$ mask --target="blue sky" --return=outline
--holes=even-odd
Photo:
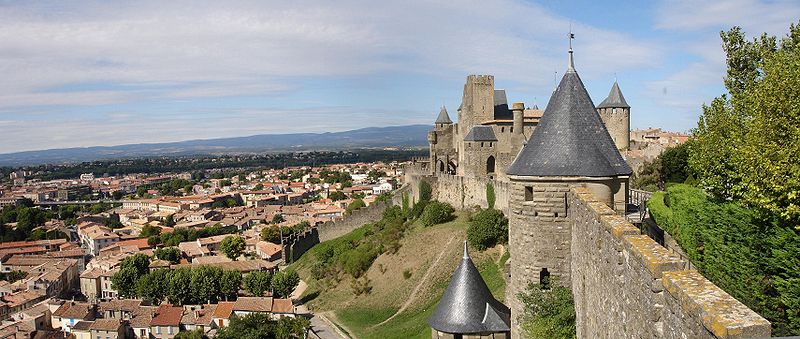
[[[32,2],[0,1],[0,129],[0,153],[53,148],[168,141],[274,133],[335,131],[373,126],[431,123],[444,103],[454,119],[465,77],[469,74],[494,74],[497,88],[506,88],[510,100],[545,106],[553,87],[554,71],[560,79],[566,67],[567,31],[573,29],[576,67],[596,104],[603,100],[616,77],[632,109],[632,128],[659,127],[682,132],[694,127],[702,104],[723,93],[724,55],[720,48],[719,31],[739,24],[751,36],[765,32],[782,36],[800,16],[800,2],[744,0],[722,1],[533,1],[511,0],[481,1],[242,1]]]

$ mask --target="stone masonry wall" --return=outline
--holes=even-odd
[[[495,194],[495,208],[502,211],[507,215],[509,211],[509,192],[510,183],[506,181],[493,180],[486,178],[467,177],[443,174],[440,174],[435,177],[435,181],[432,181],[433,195],[434,199],[451,204],[454,208],[462,210],[476,207],[487,208],[488,204],[486,193],[487,184],[491,182],[494,188]],[[419,179],[412,179],[416,183]]]
[[[651,239],[599,201],[585,188],[573,188],[567,199],[572,231],[571,250],[572,289],[575,300],[577,334],[579,338],[595,337],[602,338],[727,338],[770,337],[770,323],[714,285],[695,270],[687,269],[688,264]]]
[[[364,224],[373,222],[381,218],[383,213],[390,204],[382,202],[375,202],[375,203],[357,210],[339,220],[333,221],[329,221],[317,226],[319,233],[319,241],[322,242],[337,238],[351,232],[357,228],[363,226]]]
[[[570,282],[570,229],[566,201],[566,195],[570,188],[569,184],[564,182],[515,182],[511,183],[510,212],[506,214],[509,218],[509,232],[510,276],[506,293],[506,301],[512,312],[512,336],[519,337],[519,316],[523,308],[517,297],[518,293],[523,292],[529,283],[540,283],[540,275],[545,268],[549,275],[559,277],[560,283],[568,286]]]

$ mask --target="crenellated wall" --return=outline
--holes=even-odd
[[[568,214],[571,221],[571,285],[575,301],[577,333],[578,338],[736,338],[769,337],[771,332],[770,323],[706,279],[697,271],[688,269],[688,264],[654,241],[598,200],[586,188],[573,188],[568,195]]]

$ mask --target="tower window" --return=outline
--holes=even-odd
[[[505,129],[504,127],[501,127],[501,133],[503,133]]]
[[[481,145],[479,146],[484,147],[484,142],[481,142]]]
[[[541,268],[539,280],[540,278],[540,285],[541,285],[543,289],[549,289],[550,281],[550,273],[547,268]]]
[[[510,133],[513,133],[513,127],[514,126],[510,127]]]
[[[617,110],[617,108],[612,108],[612,114],[615,114]]]
[[[525,201],[532,201],[533,199],[533,187],[531,186],[526,186],[525,189]]]

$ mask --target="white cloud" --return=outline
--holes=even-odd
[[[688,31],[711,29],[717,31],[730,29],[734,25],[740,26],[753,35],[758,35],[763,32],[773,34],[780,34],[786,31],[789,23],[798,21],[800,17],[800,3],[794,0],[780,0],[772,1],[750,0],[700,1],[686,0],[667,0],[662,3],[656,18],[656,26],[660,28]]]
[[[277,97],[302,92],[307,82],[395,73],[443,78],[462,78],[467,74],[492,74],[519,87],[547,93],[552,84],[552,72],[565,70],[568,20],[530,3],[514,0],[497,0],[372,2],[346,1],[147,1],[131,3],[105,2],[27,2],[0,6],[0,113],[2,120],[13,120],[24,112],[48,116],[32,125],[29,120],[19,120],[15,131],[0,136],[0,152],[40,148],[82,146],[143,141],[141,135],[148,135],[149,140],[175,140],[202,131],[214,136],[269,132],[277,129],[228,115],[239,124],[193,119],[185,131],[169,131],[184,120],[167,120],[156,112],[126,112],[140,117],[137,121],[101,122],[93,116],[69,117],[57,112],[59,105],[74,106],[123,105],[151,101],[252,95]],[[607,78],[616,70],[648,67],[659,64],[663,49],[654,42],[635,40],[628,35],[574,22],[576,62],[584,79]],[[287,120],[287,128],[319,126],[319,131],[344,127],[331,124],[331,116],[321,116],[319,123],[307,125]],[[394,121],[412,121],[415,112]],[[56,107],[50,111],[37,108],[44,105]]]

